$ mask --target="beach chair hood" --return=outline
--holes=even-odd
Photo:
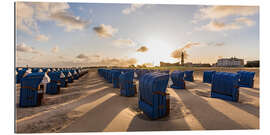
[[[27,69],[29,70],[26,70],[23,76],[24,77],[31,73],[32,73],[31,69]]]
[[[63,72],[60,73],[60,78],[65,78],[65,76]]]
[[[50,82],[50,77],[46,74],[48,73],[45,73],[41,82],[42,84],[46,84]]]

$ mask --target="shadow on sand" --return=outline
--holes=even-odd
[[[208,101],[204,99],[199,96],[195,95],[192,93],[188,91],[183,91],[181,92],[177,92],[177,94],[181,100],[182,100],[186,107],[190,110],[192,115],[198,120],[205,129],[212,130],[239,129],[243,129],[243,127],[222,113],[223,112],[218,111],[206,102]]]

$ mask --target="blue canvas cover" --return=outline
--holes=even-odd
[[[152,119],[156,119],[168,115],[169,105],[169,100],[167,92],[166,94],[166,89],[168,84],[169,76],[169,74],[163,73],[159,73],[156,72],[152,73],[148,73],[143,76],[142,77],[139,81],[139,107],[148,117]]]
[[[216,71],[204,71],[203,78],[203,83],[211,83],[212,81],[213,75],[214,75]]]
[[[233,101],[237,102],[239,98],[239,86],[238,82],[239,78],[239,75],[234,73],[220,72],[216,72],[213,76],[212,84],[211,89],[211,97],[216,98],[220,98],[226,100]]]
[[[64,78],[60,78],[60,84],[61,82],[60,87],[67,87],[68,81],[68,77],[66,76],[65,75],[63,71],[56,71],[58,72],[62,72],[63,73],[65,77]]]
[[[111,70],[107,69],[109,70],[106,70],[106,78],[107,82],[112,83],[112,74]]]
[[[32,73],[41,72],[42,72],[42,69],[40,68],[32,68]]]
[[[50,72],[50,69],[48,68],[42,68],[42,71],[45,72]]]
[[[137,79],[139,80],[143,75],[150,72],[149,70],[145,69],[136,69],[135,71],[137,75]]]
[[[184,72],[185,73],[184,80],[192,82],[194,81],[193,72],[195,71],[184,71]]]
[[[105,80],[110,83],[112,82],[111,78],[111,74],[109,74],[110,70],[108,69],[102,69],[101,72],[102,75]]]
[[[106,69],[99,69],[98,72],[100,75],[101,76],[106,80],[107,80],[106,75],[107,74],[106,71],[107,73]]]
[[[58,94],[60,93],[61,79],[64,79],[65,78],[64,74],[60,71],[55,71],[57,72],[49,72],[48,75],[49,76],[51,80],[50,83],[47,84],[46,89],[46,94]]]
[[[50,80],[48,76],[45,73],[41,72],[37,72],[35,73],[31,73],[27,75],[23,78],[22,77],[20,92],[20,101],[19,106],[22,107],[37,106],[42,104],[43,95],[44,91],[44,87],[42,87],[42,85],[45,86],[41,83],[48,83]]]
[[[24,73],[25,75],[26,69],[21,69],[23,70],[18,70],[16,77],[16,83],[21,83],[21,78],[22,80]]]
[[[171,88],[178,89],[185,89],[184,73],[185,72],[182,72],[178,70],[179,71],[173,71],[171,74],[171,79],[173,83],[171,86]]]
[[[105,75],[105,71],[104,70],[106,69],[100,69],[102,68],[98,69],[98,74],[103,77],[105,76],[104,73]]]
[[[111,71],[112,73],[112,79],[113,87],[116,88],[120,88],[119,83],[119,77],[121,73],[121,72],[117,70],[113,70]]]
[[[244,87],[253,88],[254,82],[254,80],[255,72],[241,71],[236,72],[239,74],[240,78],[239,85],[240,87]]]
[[[120,75],[119,77],[120,93],[123,96],[134,96],[136,92],[136,88],[135,90],[136,85],[133,84],[134,72],[132,71],[128,72],[126,72]]]

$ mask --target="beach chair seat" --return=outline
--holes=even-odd
[[[231,101],[238,102],[239,98],[239,86],[238,81],[239,79],[239,75],[234,73],[220,72],[216,72],[213,76],[212,84],[211,89],[211,97],[214,98],[218,98]]]

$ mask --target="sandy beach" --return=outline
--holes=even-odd
[[[187,89],[183,90],[175,90],[167,87],[167,90],[170,95],[170,115],[166,117],[156,120],[151,120],[138,109],[138,97],[124,97],[120,96],[120,89],[112,88],[112,84],[108,83],[101,77],[97,74],[96,69],[91,69],[88,74],[75,81],[66,88],[61,88],[60,95],[49,95],[45,94],[44,104],[38,107],[22,108],[16,106],[16,133],[72,132],[114,132],[137,131],[164,131],[187,130],[221,130],[244,129],[259,129],[259,96],[260,92],[259,87],[259,77],[255,77],[255,88],[240,88],[240,97],[237,103],[209,97],[210,93],[211,85],[203,83],[201,76],[195,74],[195,82],[186,82]],[[17,85],[17,105],[19,98],[19,85]]]

